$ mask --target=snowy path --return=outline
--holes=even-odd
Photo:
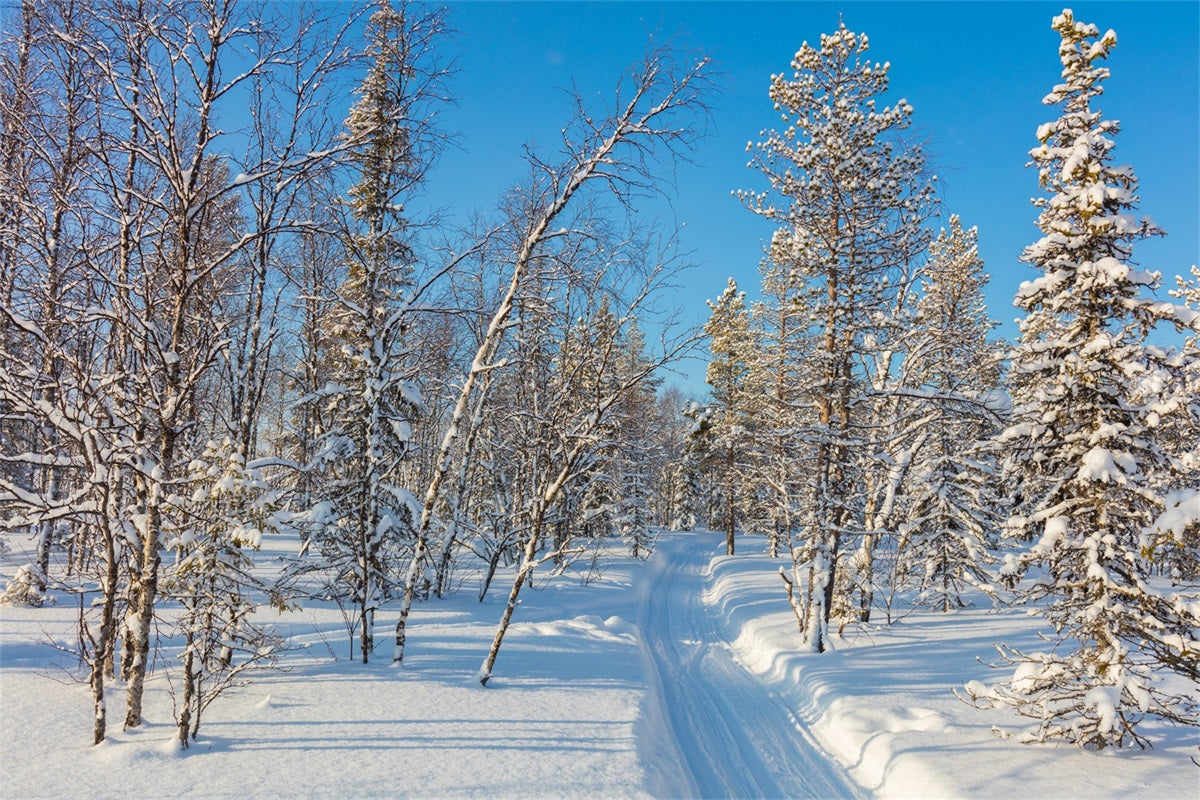
[[[776,694],[734,660],[729,643],[722,638],[704,601],[705,570],[719,543],[711,552],[694,540],[695,534],[676,535],[660,541],[654,556],[639,613],[650,675],[652,708],[647,710],[653,727],[664,726],[661,735],[672,738],[692,793],[698,797],[833,798],[862,796],[862,792],[815,743]]]

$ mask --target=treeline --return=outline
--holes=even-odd
[[[1196,270],[1172,292],[1184,305],[1142,297],[1162,279],[1133,265],[1132,245],[1160,231],[1137,211],[1134,170],[1111,162],[1117,125],[1091,107],[1109,73],[1101,64],[1116,36],[1075,20],[1069,9],[1055,19],[1064,79],[1044,101],[1061,107],[1062,117],[1039,127],[1030,159],[1040,178],[1040,238],[1021,257],[1042,274],[1021,286],[1015,304],[1025,312],[1015,347],[994,340],[982,293],[987,281],[974,230],[954,215],[935,238],[930,224],[939,214],[935,179],[922,148],[904,136],[914,109],[903,99],[887,104],[889,64],[869,60],[867,37],[842,27],[796,53],[789,73],[772,76],[769,95],[787,128],[768,131],[748,149],[767,190],[736,192],[748,209],[777,225],[761,267],[761,300],[749,305],[734,282],[709,306],[711,405],[691,408],[692,426],[682,470],[698,522],[724,530],[730,555],[739,529],[764,535],[769,555],[791,557],[780,572],[803,639],[816,653],[826,649],[830,627],[870,621],[877,608],[894,620],[897,596],[946,611],[962,606],[968,587],[1010,602],[1036,604],[1051,628],[1048,652],[1025,653],[1000,645],[1001,662],[1015,668],[1012,679],[991,688],[972,683],[965,699],[981,706],[1007,704],[1036,723],[1028,739],[1065,739],[1082,746],[1147,745],[1136,724],[1147,715],[1195,726],[1198,695],[1164,685],[1167,673],[1200,683],[1200,451],[1196,450],[1200,403]],[[1179,349],[1152,345],[1146,338],[1159,325],[1182,332]]]
[[[481,677],[486,682],[520,591],[535,565],[571,556],[580,537],[621,536],[635,555],[648,552],[651,526],[670,515],[655,491],[670,467],[662,436],[683,403],[658,400],[659,369],[694,349],[699,333],[676,326],[664,295],[678,269],[670,234],[633,225],[632,202],[656,188],[656,171],[692,144],[706,89],[705,59],[655,48],[619,82],[608,105],[593,110],[580,99],[555,154],[529,154],[529,172],[479,230],[454,232],[421,215],[415,198],[446,138],[436,123],[450,97],[443,11],[385,1],[350,13],[321,4],[26,1],[7,13],[0,93],[3,133],[0,251],[0,497],[4,529],[34,536],[37,556],[6,588],[7,601],[40,604],[50,588],[80,594],[80,638],[95,706],[93,741],[106,738],[105,685],[119,676],[126,688],[125,727],[137,727],[161,607],[182,641],[178,736],[187,745],[207,704],[251,667],[271,664],[281,643],[250,616],[263,597],[284,608],[303,592],[342,606],[364,663],[374,651],[375,611],[387,600],[399,605],[393,660],[402,660],[406,620],[414,597],[447,592],[456,560],[479,558],[490,583],[499,565],[517,563],[510,601]],[[264,584],[251,567],[263,536],[297,531],[305,544],[278,583]],[[351,88],[355,99],[344,120],[329,115]]]

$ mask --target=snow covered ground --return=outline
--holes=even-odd
[[[1084,752],[1069,746],[1030,746],[1005,737],[1023,726],[1010,712],[977,712],[954,698],[952,688],[972,679],[990,683],[1001,677],[986,666],[994,641],[1031,646],[1037,625],[1020,611],[993,612],[988,605],[946,615],[922,611],[835,639],[832,653],[802,654],[775,563],[758,554],[726,558],[718,534],[665,534],[649,563],[615,557],[570,569],[560,578],[541,574],[525,597],[486,690],[473,680],[502,607],[500,580],[485,604],[475,602],[473,578],[448,601],[423,603],[414,610],[405,667],[387,664],[388,609],[379,614],[379,661],[365,666],[351,659],[340,612],[315,602],[276,621],[292,648],[282,659],[286,671],[271,673],[213,703],[191,751],[176,750],[168,683],[159,674],[148,694],[146,727],[120,732],[121,686],[110,691],[111,741],[90,747],[90,702],[69,655],[76,609],[68,596],[48,609],[0,607],[0,798],[129,797],[132,779],[150,789],[132,791],[138,797],[574,797],[699,796],[874,797],[1200,797],[1197,730],[1151,727],[1154,751]],[[0,564],[0,578],[10,578],[21,558],[13,553]]]

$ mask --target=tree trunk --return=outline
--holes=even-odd
[[[112,527],[117,507],[121,484],[118,479],[115,486],[109,485],[105,506],[107,519],[99,521],[103,545],[105,573],[101,586],[102,596],[100,629],[94,652],[90,678],[94,706],[93,743],[98,745],[106,739],[107,711],[105,697],[105,676],[113,670],[116,638],[116,605],[119,568],[116,534]]]
[[[727,451],[726,467],[728,479],[726,497],[726,518],[725,522],[726,542],[726,555],[732,557],[735,553],[735,512],[733,471],[736,461],[732,445]]]
[[[490,557],[488,562],[488,566],[479,594],[479,602],[483,602],[493,579],[498,568],[499,562],[502,557],[504,552],[504,548],[497,548]]]
[[[860,549],[861,557],[861,570],[863,577],[863,581],[860,592],[860,601],[859,618],[861,622],[866,623],[870,621],[873,603],[874,587],[874,557],[877,538],[875,534],[867,534]]]
[[[418,539],[405,579],[404,592],[395,634],[395,650],[393,656],[393,664],[402,664],[406,642],[406,631],[407,623],[415,593],[415,588],[425,553],[424,539]]]
[[[182,749],[187,749],[189,745],[192,708],[195,696],[195,680],[194,665],[195,659],[193,648],[195,643],[194,635],[188,634],[186,642],[186,649],[183,661],[183,691],[177,727],[177,738]]]
[[[361,659],[363,664],[369,663],[369,656],[373,648],[373,609],[368,607],[369,601],[366,597],[364,588],[364,597],[360,603],[360,645]]]
[[[130,654],[127,690],[125,728],[140,727],[142,720],[142,700],[146,675],[149,663],[151,629],[153,625],[158,586],[160,561],[159,551],[162,523],[161,498],[162,486],[169,482],[165,473],[146,477],[150,484],[147,494],[146,518],[143,533],[142,551],[139,555],[139,572],[136,589],[136,603],[132,611],[132,629],[126,629],[125,651]],[[164,426],[159,464],[153,472],[165,472],[174,456],[175,435],[169,426]]]
[[[157,587],[157,553],[154,562],[141,576],[142,581],[137,594],[137,604],[130,612],[129,619],[133,623],[126,628],[125,648],[128,664],[125,729],[141,726],[142,720],[142,700],[150,650],[149,640],[154,611],[154,598]]]
[[[540,536],[536,531],[540,526],[540,522],[526,545],[522,563],[517,572],[502,617],[498,626],[491,646],[478,674],[481,685],[486,686],[492,675],[492,671],[500,648],[518,601],[520,591],[536,563],[537,544]]]
[[[795,592],[794,580],[788,576],[783,567],[780,567],[780,575],[786,585],[786,592],[788,601],[797,620],[800,633],[804,636],[805,630],[805,618],[800,604]]]
[[[827,625],[831,619],[831,610],[833,605],[836,588],[837,570],[841,536],[839,531],[835,530],[830,533],[828,549],[828,562],[826,581],[824,588],[824,611],[824,621]]]
[[[462,501],[468,490],[467,484],[475,443],[479,432],[491,385],[490,372],[484,374],[483,382],[477,397],[465,440],[463,451],[460,455],[457,481],[448,515],[448,520],[435,567],[437,597],[442,598],[447,588],[450,564],[454,545],[457,540],[458,521],[462,508]]]
[[[809,569],[809,576],[806,601],[808,611],[804,627],[806,634],[806,639],[810,644],[815,652],[822,654],[825,650],[825,633],[827,625],[828,617],[823,608],[825,601],[825,592],[815,587],[815,583],[823,573],[823,567],[816,561]]]
[[[52,548],[54,523],[50,521],[43,521],[39,526],[36,557],[37,565],[37,575],[34,575],[39,603],[43,602],[48,588],[50,557]],[[54,481],[51,480],[47,498],[52,502],[55,494]]]

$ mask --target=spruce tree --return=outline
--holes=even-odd
[[[332,303],[331,338],[342,346],[336,358],[335,378],[311,399],[324,405],[328,424],[315,459],[325,478],[310,516],[329,577],[328,594],[351,607],[364,664],[373,648],[373,612],[393,591],[402,551],[412,538],[415,501],[399,481],[400,460],[405,457],[419,405],[405,340],[416,292],[415,256],[401,202],[422,178],[430,160],[429,143],[421,138],[426,99],[414,63],[414,48],[424,34],[404,12],[384,0],[370,18],[368,29],[370,65],[345,123],[345,135],[358,180],[349,190],[341,238],[348,272]]]
[[[683,453],[672,480],[674,515],[668,526],[674,531],[686,531],[696,529],[702,522],[707,525],[713,516],[711,510],[712,492],[707,489],[711,481],[712,420],[715,409],[711,406],[690,402],[682,409],[682,415],[689,423],[684,439]]]
[[[1178,468],[1159,438],[1164,415],[1188,413],[1186,404],[1154,387],[1172,387],[1170,353],[1146,343],[1147,334],[1159,321],[1194,322],[1186,309],[1142,298],[1141,293],[1158,285],[1159,275],[1135,267],[1131,248],[1138,239],[1161,233],[1148,218],[1135,216],[1137,182],[1131,167],[1112,164],[1113,137],[1120,127],[1092,107],[1110,71],[1099,64],[1116,44],[1116,34],[1076,20],[1068,9],[1052,21],[1061,38],[1062,81],[1042,102],[1063,107],[1060,118],[1038,127],[1039,146],[1030,152],[1046,195],[1035,200],[1043,237],[1025,250],[1023,259],[1043,274],[1019,288],[1015,304],[1026,312],[1012,359],[1014,422],[1001,436],[1006,468],[1026,502],[1008,526],[1034,544],[1012,564],[1020,571],[1037,571],[1016,593],[1019,603],[1036,603],[1051,627],[1051,650],[1032,654],[1001,648],[1016,670],[1011,680],[990,690],[974,684],[968,691],[984,704],[1004,703],[1038,722],[1027,738],[1038,741],[1061,739],[1091,748],[1147,743],[1137,724],[1146,714],[1195,725],[1195,700],[1171,692],[1162,682],[1162,671],[1173,671],[1193,679],[1200,678],[1197,605],[1160,592],[1153,584],[1141,537],[1164,508],[1163,489]]]
[[[1194,590],[1200,579],[1200,482],[1183,480],[1172,486],[1166,500],[1166,509],[1146,535],[1143,547],[1150,553],[1156,567],[1176,585]],[[1180,476],[1200,476],[1200,335],[1194,331],[1186,339],[1178,357],[1175,392],[1178,402],[1191,406],[1188,414],[1173,414],[1162,430],[1166,447],[1178,464]],[[1194,325],[1200,318],[1200,268],[1192,265],[1189,278],[1177,277],[1177,285],[1169,294],[1185,302],[1187,309],[1183,316]]]
[[[908,507],[899,555],[901,571],[916,579],[921,590],[920,601],[947,612],[964,604],[960,594],[965,586],[984,586],[989,580],[987,567],[996,560],[992,552],[1000,525],[997,496],[994,490],[996,464],[986,440],[995,434],[999,417],[988,404],[999,378],[995,348],[988,340],[988,332],[997,325],[987,315],[982,293],[988,279],[978,253],[976,228],[964,229],[957,214],[950,217],[948,230],[943,230],[931,245],[929,261],[923,271],[923,293],[918,305],[918,344],[908,358],[928,398],[920,406],[921,443],[914,457]]]
[[[662,379],[652,377],[642,381],[620,398],[613,410],[614,417],[612,471],[618,495],[614,519],[616,531],[630,548],[630,554],[635,558],[648,558],[653,550],[655,538],[652,529],[653,497],[652,468],[663,444],[655,438],[656,412],[656,393]],[[618,381],[625,381],[648,368],[645,337],[634,318],[618,338],[616,355]]]

